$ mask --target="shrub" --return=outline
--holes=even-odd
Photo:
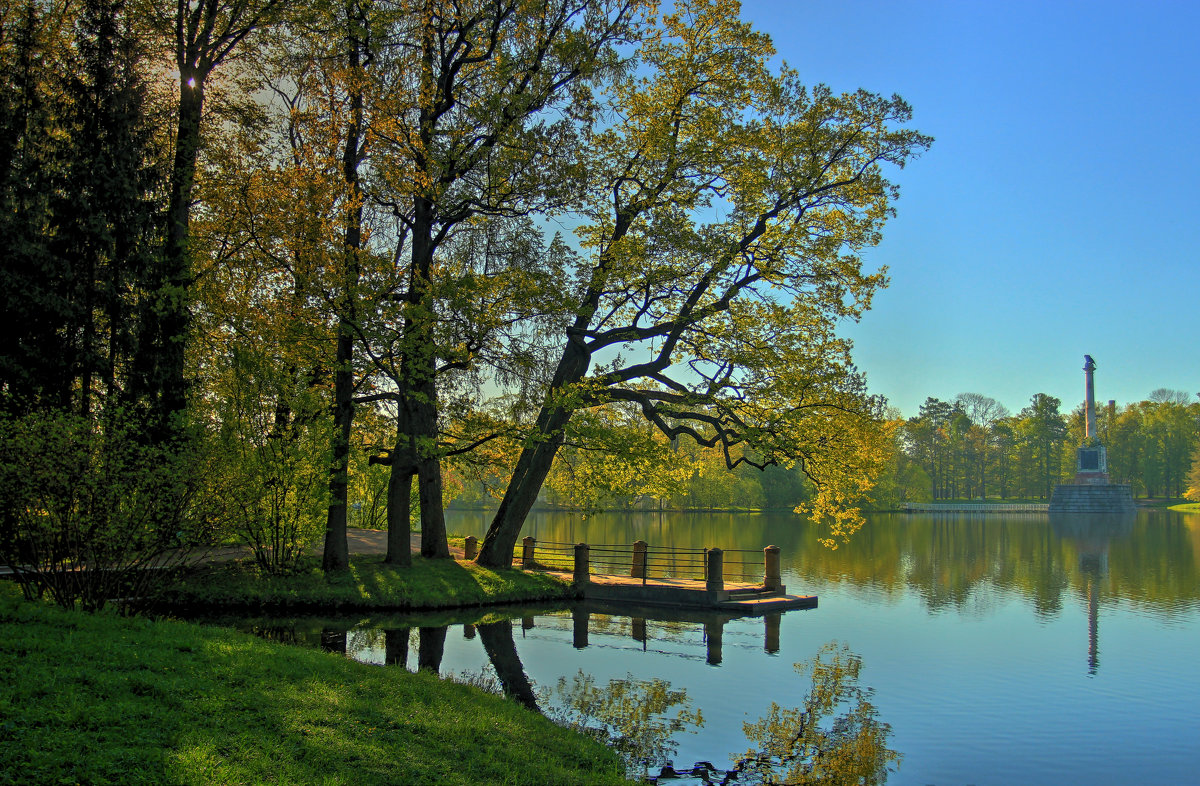
[[[49,409],[22,416],[0,418],[0,558],[15,574],[28,599],[48,594],[62,607],[95,610],[116,596],[141,596],[170,576],[170,569],[184,562],[193,547],[209,539],[209,520],[197,510],[197,460],[192,446],[185,442],[165,446],[148,444],[123,412],[93,419]]]

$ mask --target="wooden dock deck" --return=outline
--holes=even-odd
[[[581,596],[584,600],[648,606],[697,608],[731,612],[739,616],[756,616],[794,609],[809,609],[818,607],[817,595],[788,595],[783,587],[778,591],[769,590],[760,584],[726,582],[722,590],[710,590],[705,581],[699,580],[668,578],[654,578],[644,579],[621,575],[592,574],[586,584],[579,585]],[[566,572],[549,571],[568,581],[572,581],[572,574]]]

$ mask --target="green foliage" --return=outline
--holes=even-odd
[[[1192,462],[1187,478],[1188,489],[1184,496],[1188,499],[1193,501],[1200,502],[1200,442],[1198,442],[1192,455]]]
[[[295,570],[305,549],[313,545],[322,534],[327,497],[329,422],[322,416],[325,403],[321,391],[285,373],[262,354],[235,349],[227,359],[221,396],[213,405],[213,413],[220,425],[214,439],[216,456],[207,491],[229,532],[252,549],[255,561],[267,573],[286,573]]]
[[[555,451],[570,437],[568,423],[584,409],[620,402],[632,407],[669,440],[688,439],[719,450],[727,466],[799,465],[814,489],[806,508],[828,522],[832,538],[845,536],[862,522],[855,509],[885,457],[877,448],[879,405],[852,364],[849,343],[835,335],[839,321],[859,318],[887,277],[864,266],[860,253],[878,242],[898,191],[887,175],[925,151],[931,139],[908,127],[912,109],[901,99],[860,91],[838,95],[825,86],[806,87],[792,68],[773,66],[770,37],[740,20],[736,3],[699,0],[676,3],[638,43],[637,68],[617,77],[603,95],[613,110],[611,124],[596,133],[584,153],[589,179],[574,208],[583,252],[573,264],[569,291],[574,311],[559,329],[559,360],[498,516],[481,549],[481,560],[503,559],[550,468]]]
[[[993,400],[978,394],[961,394],[951,403],[928,398],[917,416],[906,420],[900,432],[900,441],[893,449],[891,476],[884,479],[895,505],[923,498],[944,499],[1046,499],[1055,484],[1070,481],[1076,470],[1076,448],[1086,441],[1083,406],[1064,416],[1057,399],[1038,393],[1018,415],[1011,416]],[[1182,393],[1159,389],[1149,400],[1124,405],[1099,406],[1097,415],[1098,441],[1107,449],[1108,471],[1112,482],[1131,484],[1134,495],[1179,498],[1188,489],[1188,464],[1200,440],[1200,405]],[[911,464],[916,464],[924,473],[913,473]]]
[[[209,517],[200,508],[198,466],[194,450],[185,444],[166,447],[144,444],[141,432],[115,413],[100,421],[54,411],[42,411],[18,417],[0,417],[0,560],[13,567],[28,597],[49,594],[60,606],[98,610],[114,595],[141,596],[170,577],[170,570],[185,559],[189,548],[210,540]]]
[[[270,643],[247,634],[168,621],[64,613],[35,603],[16,603],[0,585],[0,784],[59,783],[183,784],[262,783],[621,784],[621,764],[614,753],[513,703],[428,674],[374,667],[316,651]]]
[[[122,1],[98,0],[63,5],[60,9],[29,0],[11,5],[0,18],[0,201],[0,310],[10,321],[4,351],[0,353],[0,408],[23,413],[42,406],[91,412],[95,396],[144,405],[139,377],[163,347],[140,336],[145,291],[154,285],[152,271],[161,223],[161,206],[154,201],[163,180],[151,123],[149,91],[140,70],[142,53],[129,28],[130,19]]]
[[[876,707],[870,701],[872,690],[858,685],[863,660],[844,646],[831,641],[811,662],[794,664],[798,674],[811,674],[811,688],[801,707],[783,708],[772,702],[766,716],[755,723],[744,723],[744,733],[759,749],[746,751],[737,764],[746,783],[831,784],[859,784],[873,786],[884,783],[891,765],[900,761],[900,754],[886,747],[891,728],[878,720]]]

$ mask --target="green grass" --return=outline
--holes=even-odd
[[[1184,503],[1170,506],[1169,509],[1175,511],[1190,513],[1200,513],[1200,503]]]
[[[613,752],[507,700],[426,674],[366,665],[317,651],[274,644],[245,634],[177,622],[60,611],[45,604],[18,601],[14,587],[0,581],[0,784],[112,783],[195,784],[233,783],[376,784],[407,783],[472,784],[623,784],[621,763]]]
[[[325,575],[314,558],[303,563],[302,571],[288,576],[266,576],[250,563],[226,563],[201,568],[173,583],[163,594],[160,602],[166,606],[212,606],[301,610],[419,610],[570,598],[574,596],[570,585],[551,576],[514,569],[488,569],[471,562],[414,557],[412,567],[399,567],[383,564],[383,557],[355,555],[348,570]]]

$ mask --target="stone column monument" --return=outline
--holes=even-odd
[[[1109,513],[1127,514],[1135,511],[1131,490],[1129,484],[1111,484],[1107,468],[1106,448],[1100,442],[1097,427],[1094,386],[1094,371],[1098,366],[1090,355],[1085,355],[1085,434],[1082,445],[1077,450],[1076,476],[1073,483],[1060,485],[1056,487],[1049,506],[1049,513],[1082,513],[1086,514]]]
[[[1077,450],[1076,484],[1109,484],[1106,460],[1106,449],[1100,442],[1097,428],[1094,389],[1094,372],[1097,366],[1091,355],[1085,355],[1085,364],[1083,368],[1085,375],[1085,436],[1082,446]]]

